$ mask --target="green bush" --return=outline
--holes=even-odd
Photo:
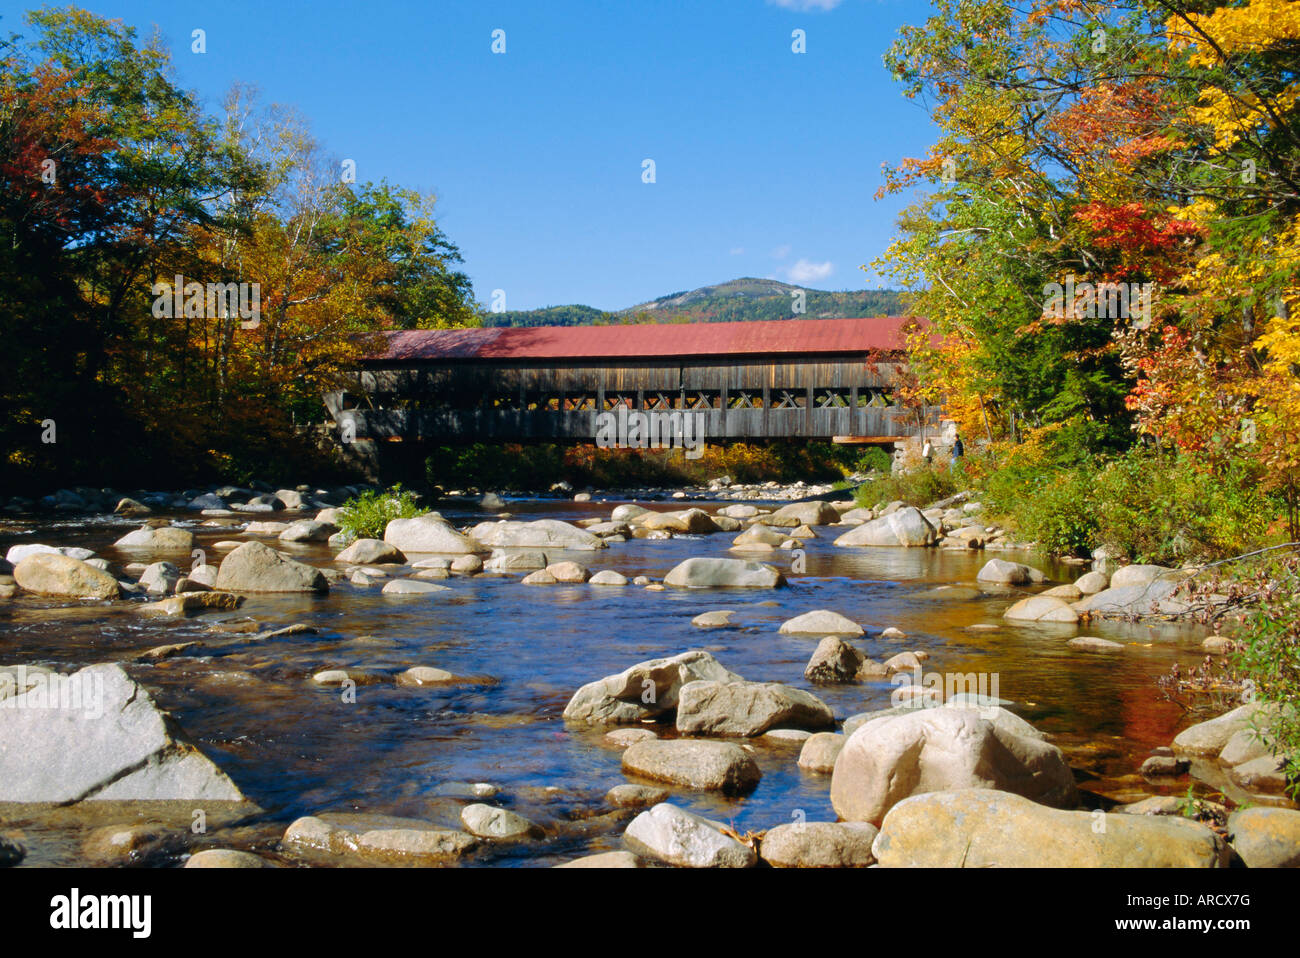
[[[874,471],[886,475],[890,474],[892,467],[892,458],[885,450],[879,447],[873,446],[866,449],[855,461],[853,465],[853,471],[865,473]]]
[[[387,524],[394,519],[415,517],[427,511],[416,503],[416,496],[413,492],[402,490],[400,484],[384,491],[372,490],[350,499],[340,507],[338,522],[340,530],[351,540],[362,538],[383,538]]]

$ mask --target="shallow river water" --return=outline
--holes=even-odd
[[[777,681],[809,689],[830,705],[838,719],[890,705],[889,681],[813,687],[802,675],[817,639],[779,635],[781,621],[817,608],[839,611],[868,629],[854,644],[877,660],[905,650],[927,650],[926,672],[996,674],[999,696],[1063,748],[1084,789],[1105,804],[1172,790],[1143,783],[1136,771],[1144,756],[1194,720],[1161,696],[1153,681],[1177,662],[1193,665],[1204,628],[1108,622],[1052,628],[1007,625],[1001,618],[1012,594],[946,599],[922,594],[940,585],[973,584],[978,569],[992,555],[1034,563],[1056,582],[1073,580],[1083,569],[1047,564],[1031,555],[891,548],[845,549],[830,545],[839,529],[827,528],[807,544],[806,572],[790,573],[786,552],[764,559],[786,567],[788,589],[667,591],[571,585],[523,588],[515,575],[443,579],[452,592],[394,598],[342,581],[326,597],[250,596],[241,610],[166,622],[138,615],[125,603],[68,608],[66,603],[21,597],[0,604],[0,664],[39,664],[66,669],[119,660],[264,813],[214,843],[275,854],[274,839],[294,817],[330,811],[398,815],[453,825],[463,800],[451,796],[459,782],[490,782],[502,790],[496,801],[544,825],[544,840],[490,847],[464,860],[467,865],[552,865],[586,853],[616,849],[629,815],[613,816],[601,797],[611,786],[629,781],[620,770],[620,750],[602,742],[605,729],[565,724],[561,710],[578,686],[643,660],[701,647],[748,680]],[[747,831],[798,820],[833,820],[828,777],[797,768],[798,747],[753,740],[763,777],[755,792],[736,799],[672,788],[674,802]],[[726,555],[733,534],[613,543],[606,551],[567,554],[588,567],[661,579],[677,562],[694,555]],[[135,522],[102,517],[68,522],[40,521],[0,538],[0,552],[16,541],[88,546],[113,562],[150,561],[110,546]],[[406,688],[389,681],[358,686],[355,704],[309,680],[321,668],[348,666],[391,677],[414,665],[430,665],[480,681],[443,687]],[[24,829],[31,865],[84,863],[76,827],[30,824]],[[615,504],[515,500],[507,504],[515,518],[605,518]],[[320,631],[266,640],[212,631],[214,621],[249,617],[268,628],[302,622]],[[1095,635],[1126,643],[1122,653],[1100,655],[1072,651],[1065,642],[1076,635]],[[205,647],[152,665],[134,661],[147,648],[193,639]],[[220,561],[211,544],[236,532],[201,526],[192,514],[173,517],[193,530],[212,561]],[[712,609],[736,609],[732,628],[702,630],[691,625],[693,616]],[[325,545],[277,546],[313,564],[329,566],[334,552]],[[492,516],[442,507],[455,524]],[[884,641],[878,633],[891,625],[908,636]]]

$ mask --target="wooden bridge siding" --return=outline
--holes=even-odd
[[[899,366],[885,362],[868,369],[865,356],[851,361],[755,361],[721,365],[710,361],[630,363],[616,367],[588,364],[548,367],[516,362],[487,363],[466,362],[364,369],[354,374],[349,393],[368,394],[379,406],[394,398],[414,403],[413,408],[351,410],[360,437],[438,440],[594,440],[596,411],[501,409],[475,405],[484,396],[594,394],[601,408],[608,392],[634,397],[635,408],[644,408],[646,397],[662,392],[678,402],[696,390],[719,394],[722,408],[705,408],[705,439],[827,438],[838,435],[884,436],[904,433],[892,415],[899,409],[856,406],[860,391],[895,384]],[[846,394],[851,405],[820,408],[814,404],[814,391],[831,388]],[[435,394],[453,397],[468,408],[419,408],[419,398]],[[762,398],[762,408],[726,408],[728,399],[743,391]],[[773,408],[785,390],[804,405],[792,408]]]

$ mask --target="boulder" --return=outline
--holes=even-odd
[[[1154,579],[1145,584],[1111,587],[1086,597],[1073,605],[1076,610],[1097,615],[1124,617],[1157,614],[1179,615],[1189,610],[1188,604],[1174,597],[1175,592],[1183,582],[1183,577],[1168,576]]]
[[[637,816],[626,829],[623,840],[631,852],[681,867],[709,868],[716,867],[752,867],[758,860],[754,850],[725,834],[719,824],[692,814],[670,803],[661,803]]]
[[[708,652],[693,650],[674,656],[645,661],[632,666],[620,673],[606,677],[581,687],[565,707],[564,719],[609,724],[628,724],[654,718],[677,709],[680,690],[683,685],[696,680],[741,681],[741,677],[727,670]]]
[[[1230,843],[1241,859],[1249,867],[1273,867],[1300,868],[1300,810],[1270,807],[1251,807],[1235,811],[1228,817],[1227,828]]]
[[[185,868],[259,868],[272,867],[268,861],[253,853],[230,849],[209,849],[196,852],[186,861]]]
[[[799,767],[809,771],[828,774],[833,772],[835,762],[847,739],[845,734],[830,732],[819,732],[812,735],[804,742],[797,763]]]
[[[867,867],[875,862],[872,845],[878,833],[877,827],[866,823],[797,822],[777,826],[768,830],[762,839],[759,851],[762,859],[774,867],[790,868],[809,867]]]
[[[605,795],[605,799],[608,803],[617,807],[648,807],[667,800],[669,796],[669,791],[663,788],[631,784],[622,784],[612,787]]]
[[[692,618],[691,625],[700,628],[722,628],[731,626],[731,617],[735,614],[735,610],[712,610],[698,615]]]
[[[490,572],[509,574],[518,572],[544,569],[547,564],[547,558],[544,553],[536,551],[521,551],[513,552],[498,550],[492,553],[484,566],[484,570]]]
[[[977,575],[977,581],[1000,585],[1027,585],[1043,581],[1044,577],[1040,571],[1023,564],[996,558],[988,561]]]
[[[465,807],[461,812],[461,821],[467,831],[476,836],[498,840],[510,840],[541,836],[541,829],[535,823],[507,809],[476,803]]]
[[[668,512],[649,512],[637,517],[636,523],[646,530],[660,530],[664,529],[685,534],[708,534],[720,531],[719,527],[708,513],[698,508],[693,508],[685,510]]]
[[[25,559],[34,555],[44,554],[59,555],[63,554],[58,548],[44,544],[34,543],[29,543],[11,546],[5,554],[5,559],[10,565],[15,567]]]
[[[664,578],[664,585],[681,588],[773,588],[785,585],[785,577],[772,566],[754,561],[726,558],[693,557],[685,560],[673,568]]]
[[[672,739],[668,740],[652,739],[634,743],[622,752],[623,772],[694,789],[720,791],[725,794],[738,795],[753,791],[761,777],[758,766],[748,751],[733,743],[705,740]]]
[[[9,698],[0,713],[0,802],[49,802],[67,804],[87,800],[139,801],[143,800],[242,801],[243,796],[227,776],[186,739],[169,717],[155,706],[149,693],[116,664],[93,665],[67,676],[47,674],[21,694]]]
[[[133,607],[140,613],[148,615],[188,616],[211,610],[227,611],[237,609],[245,599],[242,595],[221,591],[190,591],[160,601],[147,603]]]
[[[555,868],[595,868],[599,869],[622,868],[643,868],[642,861],[638,856],[626,851],[611,851],[584,856],[555,866]]]
[[[14,582],[24,590],[40,595],[68,598],[99,600],[117,598],[122,591],[114,576],[85,562],[57,553],[32,553],[17,564],[13,572]]]
[[[977,708],[945,708],[897,709],[862,724],[848,739],[836,762],[831,785],[831,802],[841,819],[879,823],[893,806],[912,795],[967,787],[1011,792],[1051,806],[1070,807],[1078,801],[1074,779],[1059,749],[1045,741],[1041,733],[1018,717],[999,707]]]
[[[738,548],[746,548],[755,545],[766,545],[774,548],[779,546],[787,538],[782,534],[777,532],[762,523],[755,523],[736,537],[733,541],[733,545]]]
[[[780,508],[770,516],[765,517],[764,522],[768,526],[784,528],[793,528],[803,525],[810,526],[831,524],[839,521],[840,515],[831,503],[821,501],[790,503]]]
[[[611,512],[610,517],[610,522],[627,522],[647,513],[650,511],[644,507],[632,503],[617,505]]]
[[[403,564],[407,561],[403,552],[383,540],[371,538],[362,538],[355,541],[335,556],[335,561],[359,565]]]
[[[440,517],[426,515],[418,517],[392,520],[385,526],[384,541],[404,553],[443,553],[461,555],[483,551],[479,541],[473,536],[464,535]]]
[[[413,596],[426,595],[432,593],[453,591],[448,587],[420,579],[406,578],[389,580],[383,587],[381,591],[383,595]]]
[[[1179,817],[1100,813],[1049,808],[1021,796],[994,790],[970,788],[919,795],[899,802],[886,815],[872,849],[883,867],[1156,868],[1181,867],[1225,867],[1227,847],[1211,829],[1200,823]]]
[[[1121,566],[1110,577],[1109,588],[1121,588],[1137,586],[1145,586],[1159,578],[1169,575],[1182,579],[1183,575],[1175,570],[1156,565],[1144,564]]]
[[[521,584],[530,586],[537,585],[554,585],[560,582],[549,570],[542,569],[530,573],[521,580]]]
[[[299,592],[328,593],[328,581],[321,571],[309,565],[282,556],[270,547],[258,542],[246,542],[225,556],[220,564],[214,586],[217,590],[239,592]]]
[[[675,722],[678,732],[684,735],[757,736],[777,725],[816,729],[834,726],[833,711],[812,693],[777,683],[735,681],[697,680],[681,685]]]
[[[863,654],[853,646],[836,636],[829,635],[821,640],[811,657],[804,671],[804,677],[809,681],[816,683],[839,683],[850,682],[854,680],[865,661]]]
[[[629,584],[627,577],[613,570],[602,570],[593,575],[589,580],[589,584],[595,586],[625,586]]]
[[[879,518],[862,523],[834,540],[834,545],[844,547],[887,546],[922,547],[933,545],[939,537],[935,528],[917,508],[904,507]]]
[[[1108,588],[1110,580],[1106,573],[1098,571],[1091,571],[1079,577],[1073,583],[1083,596],[1087,596],[1095,594]]]
[[[866,632],[861,626],[841,614],[828,610],[814,610],[786,621],[779,628],[780,634],[809,635],[820,635],[824,636],[837,635],[861,636]]]
[[[1194,756],[1218,756],[1235,733],[1250,727],[1260,706],[1255,703],[1248,703],[1215,718],[1192,725],[1178,734],[1173,741],[1175,751]]]
[[[177,584],[181,578],[181,574],[178,568],[170,562],[164,561],[159,561],[148,566],[140,576],[139,582],[148,592],[158,594],[170,594],[176,591]]]
[[[455,557],[449,568],[451,572],[461,575],[474,575],[482,571],[484,567],[482,559],[478,555],[469,554]]]
[[[558,583],[584,583],[592,576],[589,570],[574,561],[563,561],[548,565],[545,569]]]
[[[194,547],[194,535],[187,530],[172,526],[165,526],[157,528],[145,526],[118,539],[114,544],[117,548],[175,552],[191,552]]]
[[[336,525],[312,519],[302,519],[291,522],[279,536],[280,541],[287,542],[325,542],[335,533],[339,531]]]
[[[529,522],[505,520],[479,523],[472,528],[470,535],[474,541],[493,548],[535,548],[555,550],[563,549],[585,551],[608,548],[603,539],[573,525],[559,520],[544,519]],[[386,541],[395,541],[386,535]],[[452,551],[443,549],[426,551]]]
[[[1070,604],[1058,597],[1043,595],[1036,595],[1018,601],[1004,612],[1004,618],[1012,621],[1068,624],[1077,623],[1080,615]]]
[[[1122,651],[1124,647],[1121,643],[1096,637],[1083,636],[1070,639],[1067,644],[1070,648],[1080,651],[1105,653]]]

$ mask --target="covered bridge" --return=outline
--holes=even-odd
[[[325,402],[347,439],[455,442],[594,441],[599,413],[627,410],[700,412],[707,442],[791,438],[886,443],[914,433],[919,425],[894,399],[909,317],[576,327],[485,328],[386,332],[384,348],[363,360],[347,390],[328,395]]]

